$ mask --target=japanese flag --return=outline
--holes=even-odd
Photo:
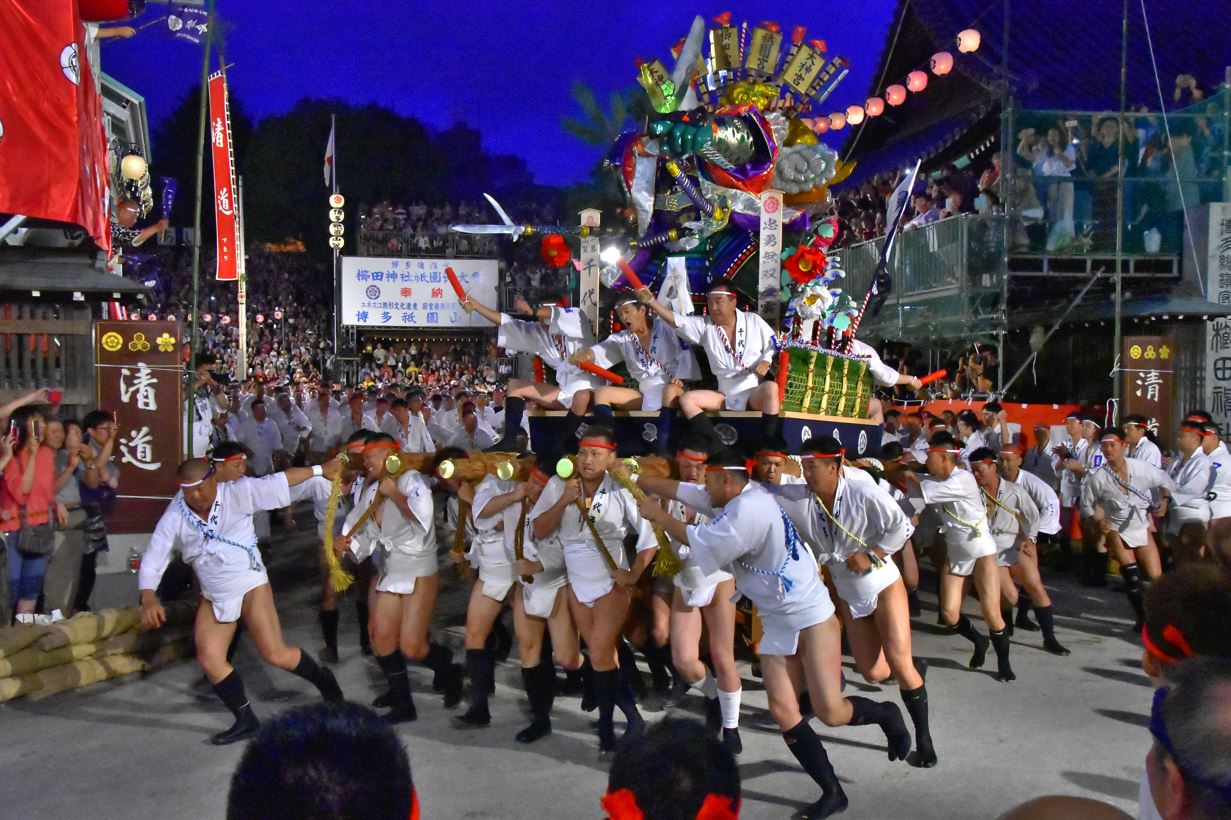
[[[324,158],[323,174],[326,187],[332,187],[335,156],[335,125],[331,124],[331,129]]]

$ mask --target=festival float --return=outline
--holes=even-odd
[[[581,306],[597,306],[644,284],[678,314],[703,311],[705,290],[714,282],[729,282],[741,297],[741,306],[759,313],[776,331],[776,378],[782,403],[782,434],[793,451],[812,436],[829,435],[841,440],[852,456],[879,451],[881,428],[867,417],[873,387],[868,362],[848,349],[864,313],[877,308],[888,286],[888,275],[878,276],[870,292],[858,299],[843,290],[841,260],[835,249],[837,222],[822,217],[831,202],[830,187],[841,183],[854,169],[820,138],[885,110],[882,98],[825,115],[822,106],[849,71],[849,62],[798,25],[787,34],[777,23],[735,24],[726,12],[708,24],[699,16],[672,51],[673,69],[656,59],[636,61],[636,76],[654,111],[642,130],[623,133],[611,149],[605,166],[618,178],[625,201],[616,228],[600,228],[584,219],[579,227],[516,225],[489,196],[503,224],[451,226],[456,232],[507,235],[515,240],[543,235],[543,259],[552,265],[576,264],[581,272]],[[655,413],[630,411],[616,413],[617,438],[626,452],[670,452],[675,442],[656,442]],[[748,447],[758,434],[760,413],[723,411],[712,419],[719,438],[728,446]],[[531,445],[551,441],[564,413],[531,413]],[[594,277],[586,277],[590,264],[571,249],[597,237],[604,247]],[[902,103],[906,92],[895,84],[885,91],[891,105]],[[603,379],[629,381],[623,376],[605,371]],[[536,365],[536,381],[546,377]]]

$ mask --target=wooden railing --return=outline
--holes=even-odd
[[[0,303],[0,402],[7,402],[40,388],[57,388],[63,391],[62,404],[70,406],[94,405],[93,342],[92,319],[89,307],[84,304],[52,304],[21,302]]]

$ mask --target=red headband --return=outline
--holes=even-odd
[[[1142,639],[1147,652],[1158,660],[1168,663],[1177,663],[1195,656],[1196,654],[1176,626],[1168,624],[1162,630],[1162,638],[1180,650],[1182,658],[1175,658],[1152,641],[1146,626],[1142,626]]]
[[[696,463],[703,463],[707,460],[707,456],[696,456],[688,455],[686,451],[680,449],[677,453],[677,459],[680,459]]]
[[[607,450],[615,450],[615,444],[610,444],[596,437],[585,437],[580,440],[579,445],[579,449],[583,447],[592,447]]]
[[[766,450],[759,450],[754,454],[756,458],[765,457],[773,457],[786,459],[790,457],[786,454],[781,452]]]
[[[539,469],[537,465],[532,467],[530,475],[532,479],[541,484],[546,484],[549,479],[548,475]]]
[[[928,452],[944,453],[957,455],[961,453],[961,449],[957,448],[951,448],[940,446],[929,447]]]
[[[1113,433],[1108,433],[1101,436],[1100,442],[1116,441],[1122,444],[1125,443],[1123,438],[1117,434]]]
[[[837,453],[831,454],[825,454],[812,452],[803,454],[800,457],[801,460],[815,460],[838,459],[845,457],[845,450],[843,449]]]
[[[725,471],[734,471],[747,473],[748,469],[746,465],[731,465],[727,466],[717,465],[707,465],[706,470],[708,472]]]
[[[977,463],[996,464],[996,458],[984,458],[977,460],[972,460],[969,462],[973,464]]]
[[[384,441],[369,442],[363,446],[363,453],[373,449],[386,448],[398,449],[398,445],[396,442]]]
[[[609,820],[645,820],[645,815],[637,804],[635,795],[628,787],[613,792],[609,792],[602,797],[600,802]],[[695,817],[698,820],[736,820],[739,815],[741,800],[737,797],[709,793],[705,798]]]
[[[242,452],[229,457],[223,458],[211,458],[211,461],[215,463],[222,463],[240,461],[244,460],[246,457]]]
[[[1179,426],[1179,430],[1191,432],[1202,436],[1206,434],[1206,431],[1204,427],[1194,423],[1184,422]]]

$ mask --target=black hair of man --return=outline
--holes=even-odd
[[[741,798],[741,787],[738,767],[731,752],[697,720],[668,718],[659,722],[643,734],[632,738],[620,746],[612,763],[608,781],[608,793],[627,789],[631,791],[643,816],[660,820],[691,820],[697,816],[707,797],[714,795],[729,799],[730,812],[738,814]]]
[[[180,481],[187,482],[196,481],[203,478],[210,471],[212,466],[207,460],[199,458],[193,458],[185,461],[180,464],[177,470],[177,477]]]
[[[408,407],[408,403],[405,399],[397,398],[391,402],[391,410],[394,409],[404,408]]]
[[[1168,689],[1160,708],[1162,723],[1174,749],[1174,755],[1156,742],[1156,765],[1161,765],[1164,758],[1171,758],[1182,775],[1186,800],[1192,810],[1188,816],[1203,818],[1224,818],[1228,816],[1228,803],[1231,799],[1231,710],[1227,703],[1231,692],[1231,661],[1224,658],[1200,657],[1180,663],[1169,675]]]
[[[1206,422],[1211,422],[1213,419],[1212,415],[1207,411],[1202,409],[1197,409],[1186,412],[1185,417],[1187,419],[1194,419]]]
[[[713,442],[712,438],[702,433],[691,432],[681,437],[677,447],[678,451],[688,450],[694,452],[708,454],[713,450]]]
[[[706,463],[707,468],[712,467],[724,468],[724,472],[743,481],[747,481],[750,477],[746,469],[747,460],[743,455],[729,448],[724,449],[709,454]],[[738,467],[744,469],[726,469]]]
[[[583,439],[596,438],[607,442],[613,445],[617,443],[615,439],[614,431],[608,426],[596,424],[591,424],[586,427]]]
[[[113,421],[114,417],[111,412],[102,410],[94,410],[87,414],[82,421],[82,428],[87,431],[91,430],[109,422]]]
[[[369,438],[374,432],[366,429],[360,429],[351,434],[347,439],[345,443],[348,445],[361,442],[366,443]]]
[[[967,425],[976,431],[982,426],[979,418],[973,411],[965,410],[957,415],[957,420]]]
[[[997,459],[997,455],[990,447],[980,447],[969,453],[969,460],[971,464],[989,460],[993,462]]]
[[[830,436],[815,436],[804,442],[801,448],[801,452],[805,454],[814,454],[828,456],[834,456],[843,453],[844,447],[840,441]]]
[[[729,281],[723,280],[717,280],[710,283],[706,289],[706,294],[724,292],[728,293],[733,297],[737,297],[737,292],[735,288]]]
[[[369,434],[366,439],[366,443],[370,445],[379,443],[392,445],[396,448],[398,445],[398,440],[391,435],[383,432],[375,432]]]
[[[788,451],[788,445],[786,441],[783,437],[776,435],[769,435],[758,438],[754,446],[754,453],[769,452],[786,454]]]
[[[895,419],[900,418],[901,414],[899,410],[893,409],[888,409],[883,414],[883,418],[888,419],[892,418]]]
[[[956,449],[957,445],[953,436],[948,430],[942,430],[931,435],[928,441],[929,447],[942,447],[952,449]]]
[[[293,817],[297,820],[403,820],[410,816],[413,799],[413,783],[407,751],[396,733],[369,709],[351,702],[313,704],[288,710],[264,725],[247,747],[231,781],[227,813],[228,820],[264,820],[277,817]]]
[[[1231,582],[1215,564],[1188,564],[1176,568],[1160,577],[1150,588],[1145,599],[1145,629],[1153,644],[1177,659],[1185,658],[1189,649],[1198,656],[1214,656],[1231,660]]]
[[[878,457],[881,461],[890,461],[899,459],[903,454],[904,450],[900,442],[896,441],[888,441],[882,443]]]
[[[984,404],[981,412],[997,414],[1003,410],[1002,406],[999,402],[993,401],[989,401]]]
[[[217,444],[210,450],[209,454],[210,460],[225,460],[241,454],[247,459],[251,459],[253,455],[252,451],[242,443],[230,441],[225,441]]]
[[[1125,433],[1122,427],[1117,426],[1113,427],[1109,427],[1102,431],[1102,436],[1113,436],[1117,437],[1123,441],[1127,441]]]

